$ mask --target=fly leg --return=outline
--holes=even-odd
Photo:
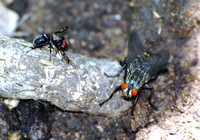
[[[150,94],[148,98],[149,103],[153,109],[158,110],[158,106],[157,108],[156,106],[152,104],[151,99],[154,93],[154,89],[153,86],[146,84],[143,86],[143,88],[148,89],[150,90]]]
[[[105,103],[111,99],[115,93],[121,89],[121,86],[117,87],[111,94],[110,97],[99,104],[100,107]]]
[[[128,63],[128,58],[125,58],[124,61],[124,63],[120,71],[115,75],[108,75],[107,73],[103,73],[108,77],[118,77],[125,68],[127,67]]]
[[[29,53],[32,49],[40,48],[40,46],[34,46],[29,48],[32,48],[25,53]]]
[[[53,48],[51,41],[48,45],[50,49],[50,56],[49,61],[51,61],[51,51],[52,53],[51,49]]]
[[[139,93],[135,98],[135,100],[132,100],[132,105],[133,103],[132,107],[131,111],[132,109],[131,114],[133,117],[134,115],[133,113],[134,109],[134,108],[139,98]]]

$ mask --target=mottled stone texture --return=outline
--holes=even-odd
[[[112,116],[119,115],[119,113],[127,110],[131,106],[131,102],[125,101],[120,92],[117,92],[112,99],[101,107],[99,107],[99,103],[108,98],[112,91],[123,82],[123,73],[120,77],[112,78],[105,76],[104,72],[111,74],[117,73],[121,67],[118,62],[105,59],[100,59],[92,58],[78,54],[65,52],[74,63],[66,64],[53,55],[51,61],[49,61],[49,51],[47,46],[41,49],[35,49],[28,52],[33,44],[20,39],[14,39],[2,36],[0,38],[0,85],[0,95],[7,98],[28,99],[39,100],[39,99],[48,101],[63,110],[79,112],[83,112],[96,115],[107,115]]]

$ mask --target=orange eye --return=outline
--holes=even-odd
[[[133,88],[132,88],[131,92],[132,96],[136,96],[138,92],[137,89]]]
[[[124,90],[128,88],[128,84],[124,83],[121,85],[121,89]]]

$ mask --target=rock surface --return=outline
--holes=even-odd
[[[49,61],[49,51],[45,47],[41,49],[36,49],[29,51],[32,44],[23,40],[10,38],[2,36],[0,38],[0,62],[1,66],[0,71],[0,95],[7,98],[22,99],[44,100],[49,102],[63,110],[78,112],[83,112],[96,115],[105,115],[114,116],[118,115],[122,112],[127,110],[131,107],[131,102],[126,101],[121,97],[121,93],[119,92],[108,102],[101,107],[100,108],[99,103],[107,99],[113,90],[123,82],[123,74],[115,78],[110,78],[104,75],[104,73],[113,74],[117,73],[121,67],[118,62],[105,59],[97,59],[84,56],[78,54],[66,53],[73,62],[72,64],[66,64],[53,55],[51,61]]]

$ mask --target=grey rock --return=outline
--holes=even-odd
[[[104,72],[111,74],[116,74],[121,67],[118,62],[105,59],[100,59],[92,58],[78,54],[65,52],[74,63],[68,64],[64,63],[58,58],[53,55],[51,61],[49,61],[49,53],[48,46],[40,49],[35,49],[28,52],[32,46],[32,43],[19,39],[14,39],[0,35],[0,96],[8,98],[21,99],[32,99],[37,101],[41,99],[47,101],[61,109],[67,111],[82,112],[97,115],[101,115],[116,116],[130,108],[132,102],[125,101],[122,96],[121,92],[117,92],[112,99],[100,107],[99,103],[107,99],[115,88],[123,83],[123,74],[115,78],[110,78],[104,75]]]
[[[2,2],[1,0],[0,3],[0,18],[1,16],[0,21],[0,35],[12,36],[14,33],[14,32],[18,25],[16,24],[18,24],[19,16],[17,12],[16,14],[16,12],[12,10],[7,8]]]

